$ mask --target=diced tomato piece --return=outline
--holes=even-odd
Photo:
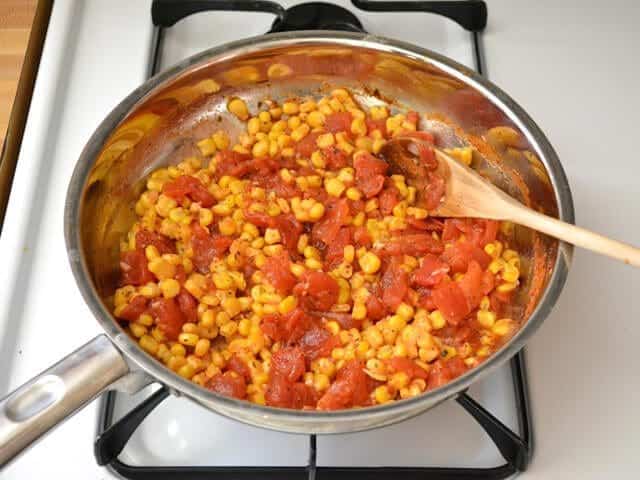
[[[144,252],[141,250],[136,250],[132,251],[122,252],[120,256],[121,284],[124,285],[132,285],[139,286],[156,280],[155,276],[148,270],[147,263],[147,259]]]
[[[270,284],[280,293],[283,295],[287,295],[297,283],[297,279],[290,269],[291,264],[289,256],[286,252],[281,252],[283,253],[268,258],[261,270]]]
[[[500,223],[494,220],[476,219],[445,219],[445,228],[443,232],[443,241],[457,240],[463,233],[469,242],[481,249],[487,244],[495,240]]]
[[[419,378],[425,380],[427,379],[429,375],[427,371],[415,363],[415,361],[405,357],[392,357],[389,361],[389,363],[393,369],[397,372],[404,372],[408,375],[410,379]]]
[[[276,376],[281,375],[288,381],[293,383],[301,378],[305,371],[305,362],[303,350],[299,347],[292,347],[286,346],[281,348],[271,356],[271,374]]]
[[[295,148],[297,153],[302,157],[309,158],[314,151],[318,149],[316,142],[317,138],[321,134],[317,132],[309,132],[303,139],[297,143]]]
[[[450,281],[448,282],[441,282],[432,292],[433,301],[450,325],[458,325],[470,312],[465,294],[456,281]]]
[[[329,245],[338,234],[341,227],[346,224],[349,216],[349,205],[347,199],[341,199],[334,202],[329,205],[323,219],[315,224],[312,230],[312,235],[313,239],[322,241],[325,245]]]
[[[465,297],[467,302],[467,310],[470,312],[478,307],[483,296],[483,271],[477,261],[472,260],[469,264],[467,271],[459,281],[457,282]]]
[[[379,253],[384,256],[410,255],[419,256],[428,253],[438,254],[442,252],[443,248],[442,243],[429,234],[410,234],[395,238],[388,242],[380,249]]]
[[[306,271],[301,278],[301,282],[294,289],[294,294],[298,297],[308,310],[323,311],[328,311],[337,302],[339,293],[339,286],[335,279],[326,273],[319,271]]]
[[[214,196],[208,191],[198,178],[188,175],[182,175],[174,180],[164,184],[163,189],[164,194],[177,200],[182,200],[185,196],[195,202],[200,203],[203,207],[208,208],[215,204],[216,201]]]
[[[265,176],[260,176],[255,179],[255,184],[263,188],[267,191],[274,191],[278,197],[289,198],[302,195],[300,189],[294,184],[285,182],[279,175],[267,175]]]
[[[419,296],[418,302],[419,306],[429,311],[437,309],[437,307],[433,301],[432,290],[427,288],[422,287],[418,287],[416,290]]]
[[[279,314],[271,314],[264,317],[261,323],[261,328],[264,333],[273,340],[289,343],[297,342],[312,325],[312,320],[300,307],[293,310],[283,315]]]
[[[367,318],[371,320],[376,321],[382,319],[386,314],[386,307],[382,300],[382,295],[379,288],[374,288],[370,295],[367,298],[365,304],[367,311]]]
[[[378,198],[379,204],[379,208],[382,214],[386,216],[391,215],[394,207],[400,202],[400,194],[395,186],[389,186],[383,190],[380,194]]]
[[[142,229],[136,233],[136,249],[144,250],[147,246],[152,245],[156,247],[160,254],[171,254],[176,253],[176,248],[173,240],[161,234],[144,229]]]
[[[370,118],[366,118],[367,133],[370,135],[373,131],[378,130],[382,133],[383,136],[386,136],[387,132],[386,127],[386,120],[382,119],[374,120]]]
[[[403,299],[408,291],[408,275],[401,267],[401,261],[398,257],[393,257],[386,267],[380,281],[380,287],[382,290],[382,302],[394,312]]]
[[[220,258],[227,250],[233,241],[230,237],[215,234],[210,235],[207,230],[196,223],[192,223],[192,230],[193,234],[191,240],[191,245],[194,251],[193,262],[197,270],[201,273],[208,273],[210,264],[214,258]]]
[[[473,261],[477,262],[483,270],[487,268],[491,260],[490,256],[480,248],[466,241],[458,241],[444,251],[441,256],[441,260],[449,265],[453,273],[464,273],[467,269],[470,262]]]
[[[499,227],[499,222],[494,220],[483,220],[484,224],[484,230],[483,234],[479,239],[479,246],[483,247],[487,244],[492,242],[496,239]]]
[[[226,365],[227,370],[232,371],[236,373],[240,376],[244,378],[247,383],[251,380],[251,372],[246,362],[237,356],[239,355],[233,354]]]
[[[355,247],[359,248],[364,247],[370,248],[372,244],[372,239],[366,227],[362,226],[353,228],[353,236]]]
[[[409,132],[404,134],[404,137],[405,136],[422,140],[426,141],[432,144],[435,144],[435,140],[434,136],[430,133],[425,131],[415,131],[413,132]]]
[[[206,384],[206,388],[218,394],[239,399],[245,399],[247,393],[245,379],[241,376],[236,374],[235,372],[228,371],[215,376]]]
[[[328,312],[322,312],[322,317],[327,320],[333,320],[337,322],[343,329],[348,330],[352,328],[360,328],[363,320],[354,319],[350,313]]]
[[[175,279],[181,284],[184,284],[187,278],[186,272],[183,265],[179,263],[176,267]]]
[[[354,406],[362,405],[368,401],[371,389],[371,385],[366,374],[364,372],[364,364],[358,360],[350,360],[338,371],[336,379],[331,385],[318,402],[317,407],[320,410],[334,410]]]
[[[247,210],[243,210],[243,216],[246,221],[258,227],[266,228],[272,226],[272,218],[267,214],[263,212],[251,212]]]
[[[489,271],[484,271],[481,284],[481,290],[484,295],[488,295],[494,288],[495,284],[495,278],[493,274]]]
[[[356,185],[364,194],[366,198],[370,198],[380,193],[384,185],[385,177],[388,167],[386,162],[375,157],[371,154],[366,152],[362,152],[355,157],[353,162],[356,173],[355,177]]]
[[[347,227],[341,227],[333,241],[328,244],[325,253],[325,261],[327,269],[331,269],[338,265],[342,261],[343,257],[344,247],[351,244],[351,229]]]
[[[336,170],[348,166],[349,162],[349,156],[344,152],[335,146],[330,146],[332,147],[327,148],[322,151],[328,168],[332,170]]]
[[[315,326],[306,331],[299,341],[299,345],[304,353],[305,359],[309,362],[318,358],[328,356],[331,354],[332,349],[341,345],[339,337],[333,335],[325,329]]]
[[[293,214],[281,214],[275,217],[272,217],[272,224],[279,232],[282,238],[282,242],[286,249],[295,254],[297,251],[297,244],[300,236],[303,230],[303,226],[297,220]]]
[[[428,182],[424,189],[420,192],[424,207],[428,210],[434,210],[439,206],[446,191],[446,187],[445,180],[438,174],[430,172],[428,176]]]
[[[411,123],[415,125],[417,125],[417,124],[419,120],[419,114],[415,111],[408,111],[406,116],[406,120]],[[420,132],[423,133],[425,132]]]
[[[413,282],[419,285],[427,287],[433,287],[449,272],[450,268],[447,264],[439,260],[435,255],[428,254],[423,257],[421,265],[413,274]]]
[[[439,360],[432,364],[427,382],[427,389],[432,389],[437,388],[447,383],[465,373],[469,369],[464,363],[463,359],[458,356],[448,360]]]
[[[284,376],[271,374],[266,388],[265,395],[266,404],[270,406],[285,408],[290,408],[293,404],[293,384],[287,380]]]
[[[326,116],[324,127],[328,132],[336,133],[344,131],[350,134],[351,130],[351,125],[353,118],[351,112],[337,112],[330,115]]]
[[[187,322],[197,323],[198,319],[197,312],[198,302],[188,291],[183,288],[180,292],[177,297],[178,304],[180,309],[184,315]]]
[[[182,326],[186,321],[185,316],[176,300],[173,298],[167,299],[162,297],[154,299],[151,303],[151,310],[152,316],[156,318],[159,329],[162,331],[169,340],[177,340],[178,336],[181,332]]]
[[[130,300],[126,307],[123,309],[118,318],[132,322],[137,320],[141,314],[142,314],[146,311],[148,303],[148,299],[141,295],[137,295],[130,299]]]
[[[293,385],[292,389],[291,408],[298,409],[302,409],[306,407],[315,408],[316,405],[319,398],[319,393],[311,386],[309,386],[301,382],[298,382]]]

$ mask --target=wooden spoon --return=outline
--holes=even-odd
[[[619,260],[640,268],[640,249],[561,221],[530,209],[495,186],[471,169],[426,141],[418,138],[400,136],[389,141],[381,150],[381,154],[389,164],[393,173],[403,174],[408,182],[417,188],[417,201],[419,205],[423,197],[422,193],[429,187],[428,177],[429,169],[420,158],[418,154],[420,149],[429,148],[434,150],[437,163],[436,172],[445,179],[445,193],[441,202],[435,210],[429,209],[432,216],[481,218],[510,221],[531,228],[572,244]]]

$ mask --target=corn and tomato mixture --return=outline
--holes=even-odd
[[[377,156],[388,138],[401,134],[413,134],[434,141],[428,132],[419,132],[419,115],[415,112],[391,114],[385,105],[363,109],[347,89],[337,89],[321,99],[293,99],[280,104],[266,100],[254,116],[241,98],[228,98],[227,109],[247,125],[234,144],[223,130],[197,143],[200,154],[152,173],[134,209],[139,218],[121,243],[121,285],[114,294],[114,312],[141,347],[179,375],[219,394],[277,407],[328,410],[380,404],[416,396],[442,385],[482,362],[517,328],[516,322],[501,315],[519,283],[519,254],[508,246],[497,221],[433,218],[429,214],[444,194],[444,180],[431,172],[426,192],[418,192],[400,175],[390,175],[386,163]],[[460,161],[470,163],[471,147],[450,150]],[[419,152],[424,162],[437,166],[432,150]]]

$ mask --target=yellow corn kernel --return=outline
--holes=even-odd
[[[195,346],[199,340],[199,336],[195,334],[191,333],[180,333],[178,337],[178,340],[181,344],[189,346]]]
[[[323,265],[321,261],[313,258],[309,258],[305,260],[305,266],[310,269],[315,270],[321,270]]]
[[[139,288],[139,293],[144,296],[148,298],[156,298],[162,293],[160,289],[157,284],[151,282]]]
[[[305,124],[302,124],[296,128],[291,132],[291,139],[297,142],[301,141],[308,133],[309,133],[310,129],[309,125]]]
[[[373,153],[378,154],[386,143],[387,142],[383,139],[375,139],[373,142],[372,147],[372,151]]]
[[[325,210],[325,208],[323,204],[318,202],[313,205],[309,211],[308,214],[311,221],[315,221],[320,219],[324,216]]]
[[[364,212],[360,212],[354,216],[352,220],[352,224],[357,227],[362,226],[363,226],[366,218],[366,216]]]
[[[362,193],[355,187],[351,187],[347,189],[346,193],[346,197],[351,200],[356,201],[360,200],[362,197]]]
[[[257,134],[260,130],[260,121],[257,117],[253,117],[248,120],[247,125],[247,132],[252,135],[253,135]]]
[[[155,355],[158,351],[159,345],[157,341],[152,337],[148,335],[143,335],[139,340],[139,344],[144,350],[153,355]]]
[[[503,293],[507,293],[512,291],[517,287],[517,283],[513,283],[507,282],[508,283],[503,283],[499,285],[496,289],[498,292]]]
[[[349,282],[343,278],[339,278],[336,280],[339,286],[339,291],[338,304],[346,304],[350,301],[351,290]]]
[[[389,114],[387,108],[384,106],[379,106],[377,107],[371,107],[369,112],[372,119],[375,120],[380,120],[385,119],[387,118]]]
[[[262,157],[266,157],[269,152],[269,144],[268,140],[261,140],[254,144],[252,148],[252,155],[257,158]]]
[[[234,97],[228,102],[227,107],[228,111],[235,115],[238,118],[243,121],[246,121],[249,117],[248,107],[244,101],[238,97]]]
[[[366,307],[364,303],[355,303],[352,310],[352,316],[354,319],[361,320],[365,318],[366,318],[367,312],[367,311]]]
[[[290,270],[296,277],[300,277],[305,271],[306,270],[304,266],[299,264],[293,264],[290,266]]]
[[[181,286],[179,282],[172,278],[166,278],[168,279],[161,280],[158,285],[161,291],[164,298],[172,298],[177,296],[180,291]]]
[[[317,151],[312,152],[310,160],[311,160],[311,164],[316,168],[319,169],[324,169],[326,166],[326,162],[323,155],[320,151],[316,150]]]
[[[196,344],[194,350],[194,354],[199,357],[201,357],[205,355],[209,350],[210,346],[210,340],[209,340],[205,338],[201,338]]]
[[[397,372],[391,376],[388,382],[390,386],[391,386],[399,390],[400,389],[408,386],[410,379],[406,372]]]
[[[354,118],[352,121],[350,128],[351,132],[356,135],[360,136],[364,136],[367,132],[367,128],[364,119],[360,118]]]
[[[434,330],[435,329],[439,329],[443,328],[446,324],[446,321],[443,315],[439,310],[435,310],[429,314],[429,319]]]
[[[343,249],[343,256],[344,262],[349,264],[352,263],[355,257],[355,247],[352,245],[346,245]]]
[[[381,265],[381,261],[379,257],[372,252],[366,252],[359,260],[359,264],[363,271],[367,274],[374,274],[379,270]]]
[[[328,376],[324,374],[320,373],[314,375],[313,385],[314,387],[317,391],[321,391],[325,390],[329,387],[330,383],[330,380]]]
[[[238,299],[234,297],[228,297],[223,300],[221,305],[225,312],[231,317],[233,317],[240,313],[242,309],[242,306]]]
[[[365,205],[365,212],[369,213],[374,211],[378,209],[379,205],[378,199],[377,198],[373,198],[369,200],[368,200]]]
[[[216,146],[214,140],[211,138],[206,138],[198,142],[197,141],[197,146],[203,156],[209,156],[214,154],[216,150]]]
[[[490,306],[490,300],[488,296],[484,296],[481,300],[479,307],[482,310],[489,310]]]
[[[488,267],[488,269],[491,273],[496,274],[498,273],[505,267],[506,263],[503,259],[498,259],[491,261],[491,262]]]
[[[355,145],[358,150],[362,150],[364,151],[371,152],[373,148],[373,141],[371,138],[367,137],[358,137],[355,142]]]
[[[148,268],[158,279],[162,280],[174,277],[176,271],[176,267],[172,264],[162,258],[156,258],[148,263]]]
[[[342,181],[336,178],[332,178],[325,180],[325,189],[329,195],[336,197],[340,197],[344,191],[346,187]]]
[[[313,128],[323,127],[326,119],[325,115],[321,112],[317,111],[313,111],[308,114],[306,121]]]
[[[425,209],[417,207],[408,207],[406,210],[407,215],[413,216],[414,218],[419,219],[424,219],[428,217],[428,211]]]
[[[143,325],[141,325],[137,323],[130,323],[129,327],[131,332],[134,337],[139,338],[146,334],[147,332],[147,328]]]
[[[504,318],[496,321],[492,328],[492,332],[496,335],[500,336],[504,336],[508,334],[513,328],[514,324],[513,320],[508,318]]]
[[[296,297],[292,296],[288,296],[283,299],[280,302],[278,306],[278,310],[281,314],[285,314],[288,313],[294,309],[297,305],[297,301]]]
[[[374,398],[377,404],[383,404],[387,403],[392,400],[390,393],[386,385],[381,385],[374,390]]]
[[[235,283],[231,275],[225,272],[217,272],[212,275],[213,281],[216,287],[221,290],[226,290],[231,289],[235,287]]]
[[[334,145],[335,141],[333,133],[328,133],[324,134],[320,134],[316,140],[316,145],[320,148],[328,148]]]
[[[237,227],[236,223],[233,219],[229,217],[225,217],[219,221],[218,226],[220,233],[227,236],[230,236],[236,233]]]
[[[508,262],[505,266],[501,276],[503,280],[510,283],[514,283],[514,284],[518,281],[520,274],[519,270],[511,265]]]
[[[290,115],[294,115],[298,113],[299,111],[299,106],[297,102],[290,101],[288,102],[284,102],[282,106],[282,110],[284,114]]]
[[[215,143],[218,150],[224,150],[228,148],[230,143],[230,140],[226,132],[222,130],[215,132],[212,137]]]
[[[271,228],[267,228],[265,231],[264,240],[266,244],[272,245],[277,243],[281,241],[281,237],[280,233],[277,229]]]
[[[343,182],[344,183],[350,183],[354,181],[355,170],[351,167],[345,167],[340,169],[336,178]]]
[[[220,327],[219,333],[226,338],[233,336],[237,331],[238,329],[238,323],[234,321],[230,321]]]
[[[491,328],[494,324],[496,320],[496,316],[493,312],[486,310],[479,310],[477,313],[477,320],[480,325],[485,328]]]
[[[414,315],[414,311],[413,307],[412,307],[406,303],[402,302],[397,308],[396,311],[396,315],[402,317],[405,321],[409,321]]]

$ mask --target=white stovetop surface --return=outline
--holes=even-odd
[[[113,106],[143,80],[150,36],[149,1],[113,2],[56,0],[0,246],[6,277],[17,280],[0,284],[0,328],[1,394],[9,391],[100,331],[74,288],[65,254],[61,222],[65,187],[79,151],[96,125]],[[489,0],[489,25],[484,36],[489,77],[522,104],[548,135],[563,161],[573,191],[578,223],[640,245],[640,222],[637,217],[635,128],[640,99],[634,89],[640,70],[635,48],[640,42],[640,7],[630,2],[583,2],[562,6],[548,0],[536,2]],[[529,479],[604,478],[632,478],[640,468],[637,403],[639,388],[635,351],[640,339],[640,328],[636,324],[639,303],[632,290],[634,270],[581,251],[576,254],[571,276],[557,307],[527,348],[537,449],[530,470],[521,477]],[[109,473],[96,465],[91,451],[97,410],[94,404],[55,431],[0,474],[1,478],[20,479],[47,477],[72,479],[109,478]],[[429,46],[468,64],[471,60],[458,28],[415,14],[409,22],[398,23],[396,36],[411,41],[422,28],[428,31]],[[394,445],[407,433],[418,446],[441,443],[430,439],[434,421],[424,421],[422,430],[399,425],[393,432],[368,441]],[[360,438],[347,436],[328,444],[329,455],[341,464],[366,462],[367,456],[346,459],[338,454]],[[270,17],[245,15],[237,25],[228,23],[228,30],[243,29],[247,35],[262,33]],[[190,54],[185,42],[185,29],[175,29],[167,55]],[[502,382],[499,374],[473,391],[477,398],[493,395]],[[453,406],[446,404],[428,415],[457,422]],[[423,449],[416,448],[413,457],[405,452],[395,457],[397,462],[412,461]],[[305,437],[296,437],[287,444],[298,449]],[[46,205],[45,214],[30,210],[32,205]],[[194,31],[208,27],[203,21],[192,23]],[[372,32],[380,20],[366,17]]]

